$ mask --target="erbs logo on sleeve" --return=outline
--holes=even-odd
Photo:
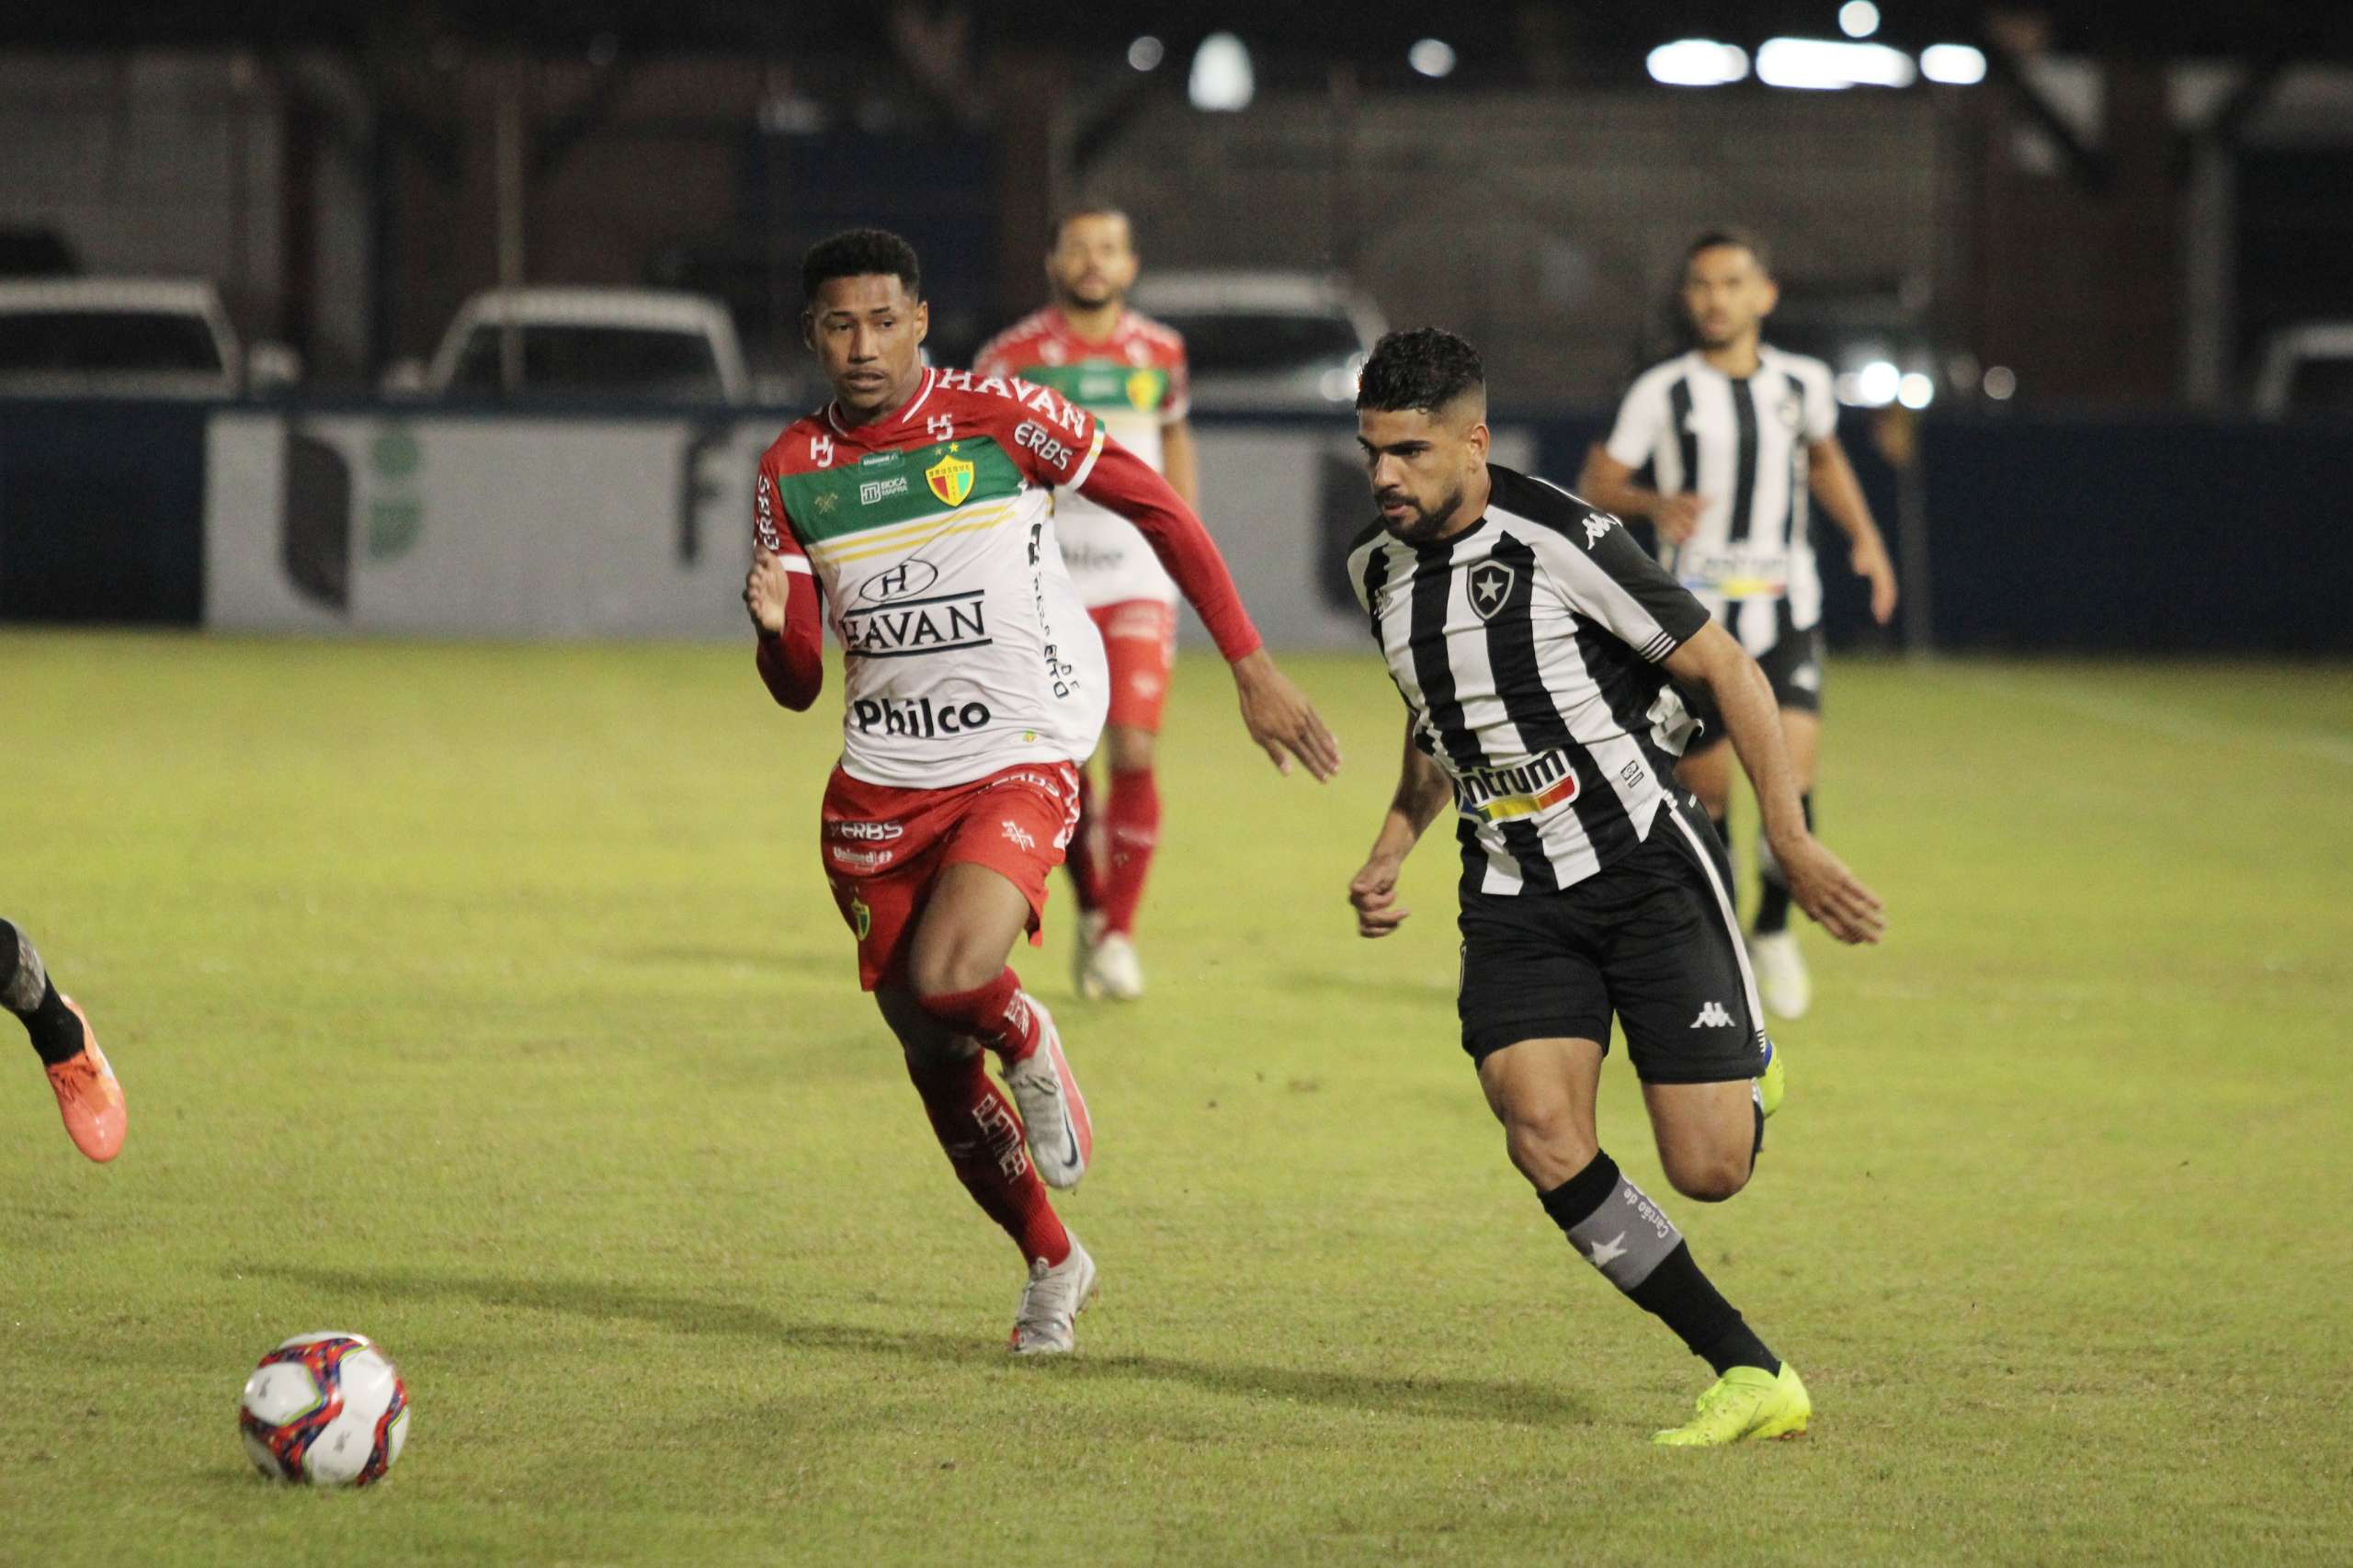
[[[977,699],[956,703],[924,696],[911,699],[867,698],[852,700],[849,718],[860,733],[916,739],[928,739],[959,735],[985,728],[993,722],[991,709]]]

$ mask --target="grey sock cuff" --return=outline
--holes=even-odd
[[[1684,1239],[1673,1222],[1633,1183],[1620,1176],[1615,1189],[1592,1214],[1567,1232],[1571,1244],[1622,1291],[1631,1291],[1642,1284]]]

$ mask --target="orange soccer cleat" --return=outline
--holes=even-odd
[[[97,1042],[94,1029],[83,1009],[69,997],[60,998],[82,1023],[85,1046],[74,1056],[46,1068],[68,1134],[84,1155],[97,1163],[110,1162],[119,1153],[125,1137],[127,1117],[124,1093]]]

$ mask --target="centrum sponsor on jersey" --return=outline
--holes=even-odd
[[[1578,778],[1565,752],[1550,751],[1516,767],[1468,771],[1452,780],[1458,812],[1491,823],[1535,814],[1561,802],[1574,799],[1578,791]]]
[[[876,733],[916,739],[928,739],[970,733],[990,725],[993,716],[990,709],[979,700],[936,702],[928,696],[911,699],[860,698],[850,704],[851,719],[861,733]]]

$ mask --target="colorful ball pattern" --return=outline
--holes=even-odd
[[[393,1363],[365,1335],[322,1332],[289,1339],[264,1357],[244,1388],[239,1416],[243,1442],[256,1469],[274,1479],[323,1486],[368,1485],[381,1478],[398,1459],[405,1438],[410,1411],[405,1387]]]

